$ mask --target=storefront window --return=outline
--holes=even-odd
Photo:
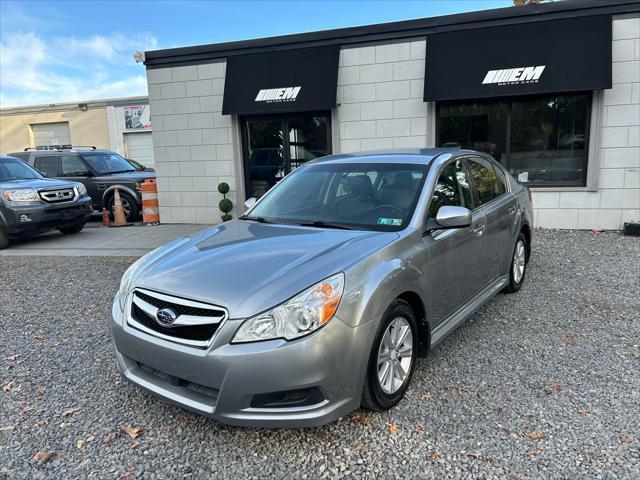
[[[303,113],[297,114],[244,118],[245,166],[246,190],[248,197],[260,197],[286,175],[305,162],[331,153],[330,142],[330,122],[328,114]]]
[[[507,103],[500,102],[494,103],[481,102],[483,103],[447,104],[439,104],[439,122],[438,126],[439,138],[439,146],[446,147],[471,149],[491,154],[497,161],[502,161],[506,151],[507,141],[506,137],[507,131]]]
[[[461,102],[445,102],[438,105],[438,145],[442,147],[455,147],[470,148],[489,153],[511,171],[521,182],[536,186],[582,186],[586,184],[586,170],[588,150],[588,134],[591,94],[570,94],[539,97],[526,97],[491,103]]]

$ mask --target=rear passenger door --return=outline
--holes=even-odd
[[[487,229],[486,234],[487,264],[485,268],[487,284],[508,272],[512,251],[516,225],[517,201],[509,190],[505,175],[501,168],[489,160],[481,157],[467,157],[467,163],[472,181],[477,203],[485,215]]]
[[[43,173],[48,177],[53,178],[57,178],[61,176],[60,163],[60,156],[56,155],[47,155],[45,156],[40,156],[36,157],[34,163],[34,167]]]

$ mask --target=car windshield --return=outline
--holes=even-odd
[[[29,179],[39,179],[43,178],[41,174],[19,159],[3,158],[0,161],[0,181],[5,181]]]
[[[277,184],[249,213],[240,218],[268,223],[282,223],[304,225],[325,228],[338,228],[386,231],[396,231],[405,228],[412,216],[427,169],[424,165],[409,164],[345,163],[319,163],[302,166]]]
[[[94,171],[99,174],[106,174],[130,172],[136,171],[136,169],[120,155],[113,153],[95,153],[93,154],[85,154],[83,157]]]

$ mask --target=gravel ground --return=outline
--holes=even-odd
[[[179,409],[120,380],[107,329],[110,302],[130,258],[43,258],[9,257],[0,259],[0,378],[0,474],[10,478],[317,478],[321,477],[458,478],[640,478],[640,240],[612,234],[538,231],[526,283],[519,295],[499,295],[420,362],[405,400],[396,408],[382,415],[359,411],[325,427],[303,430],[270,430],[227,427]],[[120,429],[130,426],[142,428],[135,440]]]

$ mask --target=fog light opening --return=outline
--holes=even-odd
[[[22,223],[27,223],[32,221],[32,219],[30,215],[26,214],[21,214],[19,217],[19,221]]]
[[[309,406],[320,403],[325,400],[324,396],[318,387],[311,388],[276,392],[254,395],[251,402],[251,408],[287,408]]]

